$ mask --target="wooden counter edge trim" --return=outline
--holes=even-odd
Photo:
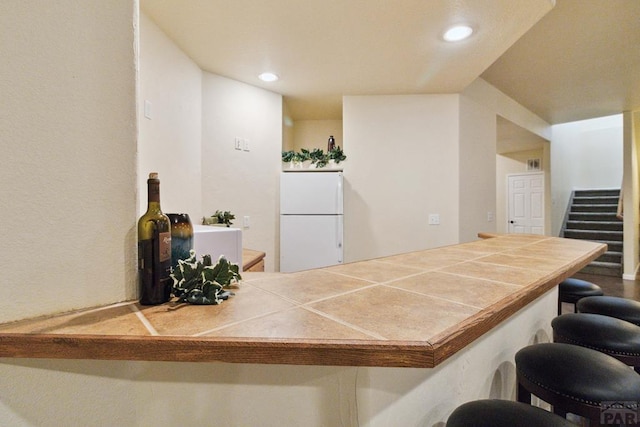
[[[266,254],[265,252],[249,249],[243,248],[243,271],[248,271],[252,267],[258,263],[265,258]]]
[[[394,367],[419,367],[428,368],[434,366],[433,352],[430,344],[426,342],[333,340],[279,340],[257,339],[155,336],[107,336],[87,335],[25,334],[5,333],[0,335],[0,357],[21,358],[112,360],[194,362],[215,362],[269,364]]]
[[[528,286],[504,299],[496,303],[490,308],[483,310],[476,315],[468,319],[460,325],[457,325],[457,330],[452,330],[445,331],[431,341],[434,348],[434,362],[436,366],[474,341],[489,331],[524,307],[550,290],[564,280],[570,277],[587,265],[594,259],[606,252],[607,244],[601,244],[593,250],[562,270],[548,275],[537,282]]]
[[[478,232],[476,236],[482,239],[485,239],[498,237],[502,234],[495,233],[485,232]]]
[[[436,366],[554,287],[561,281],[571,276],[607,250],[606,244],[600,244],[591,251],[564,268],[550,273],[516,293],[500,301],[464,322],[438,335],[431,342],[401,341],[368,341],[350,340],[276,339],[156,336],[77,335],[0,333],[0,357],[25,358],[112,360],[245,363],[272,364],[431,368]]]

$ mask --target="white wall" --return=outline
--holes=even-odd
[[[552,234],[557,236],[561,227],[572,189],[605,188],[620,188],[622,183],[623,159],[623,127],[622,114],[600,118],[556,125],[552,126],[551,153],[552,163],[551,168],[552,184],[551,188],[553,201],[552,214]]]
[[[496,113],[468,96],[460,96],[460,128],[459,169],[460,173],[459,184],[459,242],[466,242],[476,240],[478,232],[496,232],[495,214],[496,210],[496,137]],[[489,221],[489,214],[494,219]]]
[[[289,151],[295,149],[294,142],[294,122],[286,102],[283,97],[283,107],[282,130],[283,134],[281,151]]]
[[[348,262],[457,243],[459,218],[458,199],[458,141],[459,95],[400,95],[396,96],[344,96],[343,107],[344,139],[348,158],[345,164],[345,261]],[[428,214],[440,214],[440,225],[428,225]]]
[[[343,142],[343,124],[342,120],[296,120],[293,125],[294,150],[298,151],[303,148],[311,150],[317,148],[327,151],[328,139],[333,134],[336,144],[344,149]]]
[[[140,65],[139,86],[140,98],[138,109],[140,130],[138,148],[138,160],[139,211],[140,215],[146,210],[147,198],[146,182],[149,172],[158,172],[161,182],[161,204],[164,213],[188,213],[193,223],[202,217],[201,196],[201,161],[200,157],[201,145],[202,73],[199,67],[178,48],[145,14],[140,14]],[[150,103],[150,118],[145,117],[145,102]]]
[[[243,227],[243,216],[249,216],[250,228],[243,228],[243,247],[266,252],[265,271],[274,271],[279,254],[279,173],[281,169],[282,129],[283,108],[281,95],[216,75],[204,72],[202,94],[202,208],[205,216],[211,215],[217,210],[229,210],[237,216],[233,226]],[[249,151],[234,149],[234,141],[236,137],[249,140]]]
[[[189,214],[193,223],[200,223],[203,216],[210,216],[217,210],[229,210],[237,216],[233,226],[243,228],[243,246],[266,252],[265,269],[273,272],[278,254],[277,239],[278,175],[283,134],[283,108],[281,96],[243,83],[204,72],[173,43],[146,15],[141,14],[140,104],[139,179],[141,212],[146,206],[146,179],[150,171],[159,171],[161,182],[161,203],[164,212],[184,212]],[[236,137],[249,140],[249,151],[235,150],[234,141]],[[144,116],[144,101],[151,101],[151,120]],[[249,216],[249,227],[244,229],[243,216]]]
[[[623,207],[624,234],[623,249],[623,279],[634,280],[638,278],[640,248],[639,235],[640,213],[637,208],[640,204],[640,184],[639,180],[640,174],[640,111],[633,112],[629,111],[623,113],[623,129],[624,172],[622,189],[624,194]]]
[[[3,295],[0,322],[116,302],[134,297],[136,288],[136,139],[136,32],[134,27],[136,8],[131,0],[79,2],[75,1],[46,2],[25,0],[0,2],[0,27],[2,31],[0,78],[0,97],[2,154],[0,161],[0,216],[3,220],[1,246]]]
[[[500,165],[495,158],[496,154],[497,126],[496,121],[499,116],[548,141],[551,135],[551,128],[549,124],[479,77],[467,87],[461,95],[461,105],[467,108],[461,112],[476,119],[466,119],[462,116],[464,131],[468,137],[460,140],[465,149],[461,148],[461,164],[466,164],[466,181],[473,180],[483,181],[484,185],[476,185],[468,190],[460,189],[468,198],[476,203],[465,205],[465,221],[469,226],[461,223],[461,227],[466,227],[465,239],[471,239],[475,228],[479,231],[502,230],[498,225],[487,220],[487,214],[491,206],[488,202],[492,200],[496,221],[505,221],[498,217],[505,207],[504,201],[505,193],[498,194],[501,179],[507,178],[498,173]],[[547,179],[544,184],[546,188],[545,203],[546,217],[550,218],[550,185]],[[544,153],[543,166],[549,163],[548,153]],[[485,166],[473,167],[476,158]],[[546,232],[549,233],[550,219],[545,220]],[[493,179],[495,192],[489,188]],[[493,156],[494,160],[489,160],[488,156]],[[494,165],[492,169],[485,165]],[[479,135],[474,135],[475,130]]]

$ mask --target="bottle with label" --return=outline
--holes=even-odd
[[[190,256],[190,251],[194,248],[193,241],[193,227],[191,223],[189,215],[185,213],[168,213],[166,214],[170,221],[171,231],[171,248],[172,268],[175,269],[178,267],[178,261],[188,259]]]
[[[327,151],[328,152],[332,151],[335,147],[335,140],[333,136],[334,135],[331,135],[328,140],[328,144]]]
[[[159,181],[157,173],[150,173],[147,181],[148,191],[148,203],[147,212],[138,220],[138,251],[140,283],[140,305],[153,305],[160,304],[169,301],[172,287],[171,270],[171,230],[169,218],[162,213],[160,205]]]

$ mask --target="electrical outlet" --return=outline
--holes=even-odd
[[[234,146],[236,150],[241,150],[242,148],[242,138],[236,137],[234,139]]]
[[[249,139],[243,139],[243,151],[250,151]]]
[[[488,211],[487,214],[487,221],[489,222],[493,222],[494,220],[494,213],[490,211]]]
[[[428,221],[429,225],[439,225],[440,223],[440,219],[439,214],[429,214]]]
[[[246,228],[250,228],[250,217],[248,216],[244,216],[243,219],[243,227]]]

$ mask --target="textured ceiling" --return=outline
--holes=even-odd
[[[141,0],[141,8],[188,55],[203,69],[282,94],[294,119],[340,119],[342,95],[391,94],[458,93],[479,76],[552,124],[603,116],[640,108],[640,0],[470,0],[188,0]],[[478,30],[470,40],[457,44],[444,43],[440,37],[447,24],[469,22]],[[264,70],[274,71],[282,78],[277,83],[265,84],[256,78]]]
[[[318,119],[341,118],[342,95],[450,93],[458,93],[475,79],[553,7],[552,0],[265,0],[141,0],[141,9],[190,57],[204,70],[271,90],[284,95],[286,103],[294,119]],[[449,24],[468,22],[477,30],[472,38],[457,45],[442,41],[441,34]],[[263,71],[273,71],[282,79],[270,85],[260,82],[256,76]]]
[[[544,17],[489,68],[480,76],[548,122],[554,124],[610,115],[640,109],[640,0],[557,0],[556,7]]]

